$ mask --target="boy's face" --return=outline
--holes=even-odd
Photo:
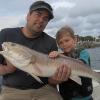
[[[64,51],[62,52],[68,53],[72,51],[75,47],[75,42],[76,44],[75,38],[74,40],[71,36],[67,35],[63,35],[59,40],[59,44],[58,42],[59,47]]]

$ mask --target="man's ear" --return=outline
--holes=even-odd
[[[30,19],[30,13],[29,11],[26,17],[27,21]]]

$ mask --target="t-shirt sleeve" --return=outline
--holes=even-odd
[[[79,59],[81,60],[85,63],[89,65],[89,62],[90,56],[87,50],[83,50],[80,52]]]
[[[2,30],[0,32],[0,52],[2,49],[2,43],[6,40],[5,33],[5,32],[6,31]],[[0,56],[0,64],[2,64],[4,59],[4,58],[1,54]]]

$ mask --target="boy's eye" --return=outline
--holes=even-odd
[[[62,45],[64,43],[61,41],[60,40],[59,45]]]

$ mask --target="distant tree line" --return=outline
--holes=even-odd
[[[75,35],[78,42],[79,41],[95,41],[100,42],[100,35],[96,38],[92,36],[83,36]]]
[[[79,36],[79,40],[84,41],[95,41],[95,37],[91,36],[86,36],[82,37],[84,36]]]

